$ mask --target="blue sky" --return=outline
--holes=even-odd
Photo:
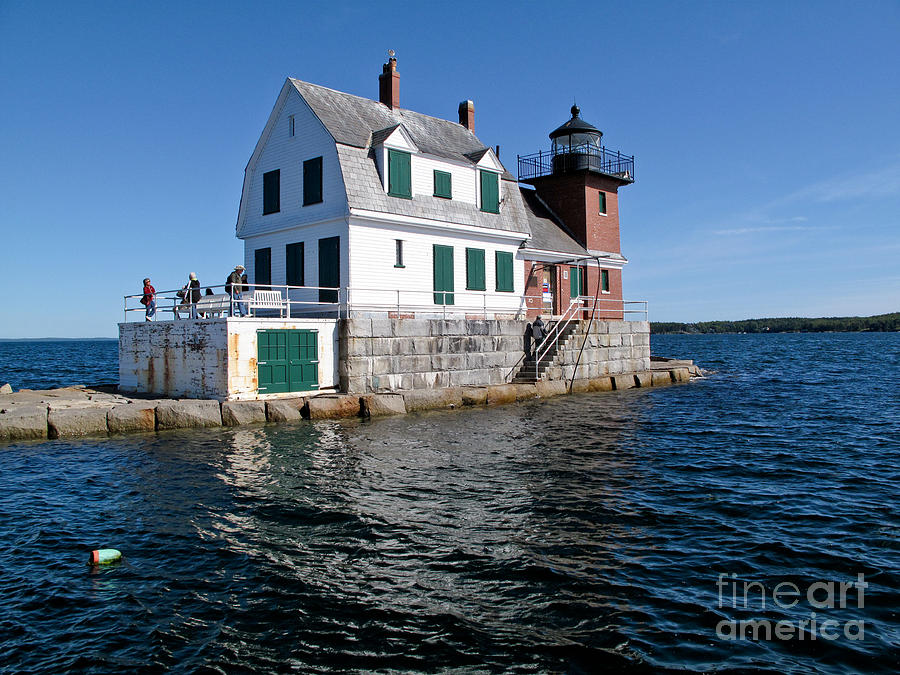
[[[636,183],[620,192],[625,297],[650,301],[651,319],[685,321],[776,316],[866,315],[900,310],[900,86],[900,2],[377,3],[57,3],[0,1],[0,337],[116,336],[123,294],[137,291],[148,274],[159,289],[179,286],[191,270],[206,284],[220,283],[243,255],[234,231],[244,167],[287,75],[363,96],[377,98],[377,78],[389,47],[397,52],[402,106],[455,121],[458,101],[475,100],[477,135],[488,145],[501,145],[501,159],[515,172],[515,156],[548,148],[547,133],[564,121],[575,97],[585,118],[604,131],[607,145],[636,156]]]

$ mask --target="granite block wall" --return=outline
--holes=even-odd
[[[339,375],[341,391],[362,393],[463,386],[478,386],[504,383],[523,355],[526,321],[509,320],[351,318],[342,320],[340,328]],[[595,321],[588,332],[585,321],[580,324],[566,343],[558,357],[559,365],[555,365],[547,372],[550,379],[571,377],[578,349],[585,334],[589,337],[578,370],[578,377],[594,377],[586,373],[605,374],[649,370],[649,326],[648,322]]]

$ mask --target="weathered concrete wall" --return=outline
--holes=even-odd
[[[361,319],[342,320],[339,371],[342,391],[361,393],[501,384],[522,356],[527,322],[511,320]],[[645,322],[595,321],[590,330],[589,341],[579,367],[579,377],[589,378],[588,371],[600,375],[649,370],[649,324]],[[583,322],[568,340],[559,356],[560,364],[551,369],[550,379],[561,379],[571,375],[587,322]]]
[[[338,383],[336,356],[338,336],[337,321],[333,319],[285,319],[221,318],[211,319],[126,323],[119,324],[119,388],[122,392],[147,394],[169,398],[201,398],[223,400],[236,400],[296,396],[296,392],[258,396],[257,331],[264,329],[309,329],[318,331],[319,384],[322,389],[334,389]]]
[[[225,319],[197,320],[187,320],[132,323],[119,323],[119,388],[121,392],[142,393],[173,398],[181,397],[222,399],[227,397],[227,325]]]
[[[574,372],[576,379],[591,379],[607,375],[650,371],[650,338],[649,321],[593,321],[588,332],[589,321],[581,321],[562,346],[553,365],[547,371],[547,380],[571,380]],[[578,355],[584,342],[584,349],[578,361]]]

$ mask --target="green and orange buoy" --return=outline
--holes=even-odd
[[[103,565],[121,561],[122,554],[119,550],[113,549],[99,549],[91,551],[89,562],[88,564],[92,566]]]

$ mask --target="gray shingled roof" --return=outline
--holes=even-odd
[[[526,247],[550,251],[580,255],[587,255],[586,249],[560,227],[551,214],[538,199],[534,190],[519,187],[519,191],[527,214],[531,233],[531,237],[526,243]]]
[[[343,174],[349,207],[378,212],[405,215],[428,220],[450,222],[486,228],[522,233],[524,238],[531,233],[529,225],[531,217],[522,200],[518,186],[514,181],[501,180],[501,213],[495,214],[482,212],[474,204],[417,194],[414,199],[404,199],[390,196],[385,193],[374,161],[373,150],[337,144],[337,152]]]
[[[458,123],[433,117],[402,108],[391,109],[377,101],[356,96],[299,80],[289,78],[292,84],[338,143],[360,148],[365,148],[378,143],[371,138],[374,132],[386,130],[402,123],[421,152],[449,159],[471,161],[470,154],[479,153],[483,155],[487,148],[474,134]],[[507,171],[506,178],[512,181],[512,177]]]

